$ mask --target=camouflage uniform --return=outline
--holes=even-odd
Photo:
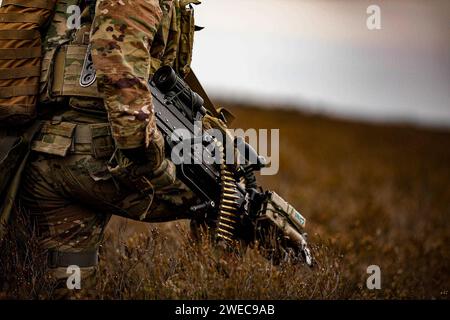
[[[97,71],[99,87],[104,96],[105,105],[108,112],[114,139],[118,148],[125,149],[140,147],[144,146],[147,123],[151,129],[149,133],[152,136],[155,125],[150,89],[147,84],[150,72],[151,57],[149,52],[162,17],[162,11],[157,0],[138,1],[131,5],[127,5],[123,2],[102,0],[98,2],[91,39],[93,60]]]
[[[46,122],[32,145],[33,155],[24,177],[21,200],[36,221],[42,246],[53,253],[50,264],[57,276],[65,276],[66,264],[73,264],[89,268],[93,265],[92,256],[84,253],[97,252],[106,226],[112,214],[148,222],[160,222],[189,217],[189,208],[198,202],[189,189],[175,177],[175,166],[167,159],[159,159],[159,163],[144,175],[137,173],[145,164],[139,167],[128,160],[122,153],[128,150],[149,150],[153,144],[161,145],[161,136],[156,127],[151,94],[147,82],[152,73],[162,64],[170,64],[183,73],[189,72],[190,55],[186,53],[186,45],[192,49],[193,26],[184,36],[178,21],[184,17],[193,17],[182,10],[178,0],[101,0],[97,2],[90,39],[93,60],[97,73],[98,96],[83,93],[86,88],[72,89],[79,77],[73,77],[73,70],[80,67],[80,63],[76,58],[78,47],[63,47],[64,41],[53,34],[45,42],[50,45],[43,63],[43,75],[41,79],[41,101],[53,108],[56,104],[58,111],[50,113],[53,117]],[[47,72],[58,67],[50,65],[59,59],[54,56],[56,50],[63,51],[66,56],[64,68],[65,73],[61,81]],[[67,99],[58,98],[56,93],[69,92],[69,102],[76,110],[67,108]],[[50,33],[65,25],[58,22],[51,25]],[[106,115],[102,115],[99,109],[103,108],[103,103],[98,104],[98,98],[103,98]],[[59,82],[63,83],[62,88],[57,90]],[[146,160],[152,165],[151,156]],[[71,53],[75,59],[67,59]],[[111,164],[112,157],[117,168]],[[184,40],[184,49],[179,49]],[[186,7],[186,0],[180,4]],[[53,84],[47,81],[53,77]]]

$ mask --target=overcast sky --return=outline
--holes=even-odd
[[[432,0],[425,1],[407,0],[374,1],[350,0],[203,0],[203,4],[196,7],[197,24],[207,27],[196,34],[193,65],[199,77],[213,96],[227,97],[233,99],[247,99],[258,102],[288,104],[343,116],[382,120],[398,120],[450,126],[450,1]],[[381,30],[369,31],[366,26],[367,8],[372,3],[381,7]]]

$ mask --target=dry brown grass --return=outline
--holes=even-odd
[[[242,256],[219,251],[210,246],[208,242],[197,243],[190,241],[183,225],[172,224],[178,231],[177,239],[166,237],[163,232],[156,229],[150,230],[150,238],[146,232],[123,237],[111,236],[104,246],[104,259],[98,276],[101,280],[92,297],[101,298],[136,299],[288,299],[317,297],[324,298],[335,298],[339,284],[338,264],[334,264],[333,254],[325,255],[329,265],[322,271],[312,271],[304,266],[286,264],[276,267],[270,264],[255,250],[249,250]],[[321,248],[322,252],[327,252],[326,248]],[[295,281],[295,285],[288,279]]]
[[[185,222],[151,226],[116,218],[110,224],[102,251],[102,258],[96,290],[79,294],[79,298],[132,299],[138,298],[153,299],[302,299],[441,298],[448,299],[450,286],[450,227],[450,132],[420,129],[404,126],[371,125],[330,119],[288,111],[277,112],[252,108],[232,108],[238,119],[233,127],[280,128],[281,162],[279,175],[261,178],[260,182],[267,188],[275,190],[303,212],[309,222],[308,229],[319,266],[312,270],[300,265],[284,264],[275,268],[252,249],[239,257],[218,252],[205,243],[196,244],[189,240]],[[367,265],[380,265],[382,273],[382,289],[371,291],[366,288]]]
[[[450,209],[450,132],[431,131],[403,126],[387,126],[337,121],[315,116],[301,116],[294,112],[283,112],[261,111],[254,109],[237,109],[238,126],[275,128],[279,123],[281,140],[281,165],[279,175],[262,179],[265,185],[276,190],[304,212],[310,222],[308,227],[314,242],[318,237],[331,240],[333,250],[343,255],[340,272],[341,279],[346,290],[342,290],[338,295],[343,298],[447,298],[450,285],[450,229],[449,225]],[[380,265],[382,272],[382,290],[374,292],[365,289],[366,267],[373,264]]]

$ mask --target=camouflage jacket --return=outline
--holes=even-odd
[[[83,6],[84,1],[75,0],[57,1],[56,10],[45,37],[40,92],[40,103],[47,104],[64,101],[68,98],[70,106],[79,110],[100,111],[107,112],[116,146],[122,149],[129,149],[143,146],[146,138],[150,140],[156,126],[153,114],[152,97],[147,82],[154,72],[162,65],[171,65],[183,76],[189,74],[192,55],[194,28],[194,18],[191,3],[199,4],[197,0],[97,0],[95,10],[87,6]],[[91,49],[93,65],[96,71],[96,81],[87,86],[80,85],[81,74],[86,67],[86,59],[89,46]],[[73,5],[81,7],[81,24],[75,29],[69,28],[73,20]]]

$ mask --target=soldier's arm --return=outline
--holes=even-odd
[[[104,99],[116,145],[119,149],[136,149],[144,146],[146,140],[152,139],[156,126],[153,110],[151,93],[147,84],[151,62],[150,49],[162,17],[162,12],[158,0],[99,0],[97,5],[91,39],[93,61],[97,71],[98,87]]]

